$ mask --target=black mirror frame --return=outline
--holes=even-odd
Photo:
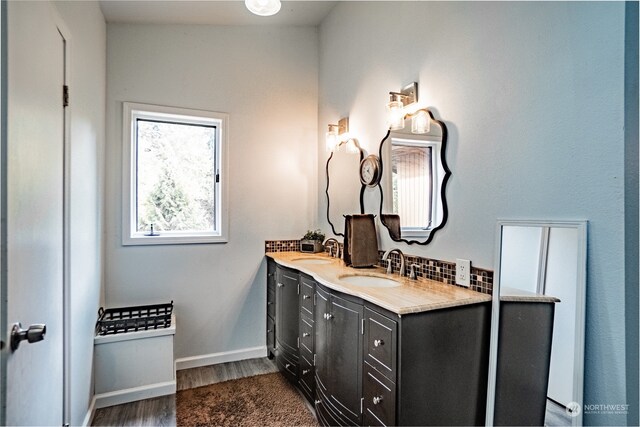
[[[337,232],[335,226],[332,222],[330,218],[330,206],[329,187],[330,183],[329,170],[329,166],[330,162],[334,155],[334,151],[332,151],[326,163],[325,169],[326,175],[326,187],[325,191],[327,202],[327,210],[326,212],[327,220],[331,228],[334,235],[344,237],[344,233]],[[360,194],[360,213],[364,215],[364,191],[367,186],[361,185]],[[360,163],[364,158],[364,152],[356,139],[351,139],[359,151]],[[342,145],[346,145],[349,141],[343,141],[335,148],[337,149]]]
[[[438,230],[444,227],[448,218],[448,208],[445,195],[446,185],[451,175],[451,172],[446,162],[446,145],[448,133],[447,128],[444,122],[439,120],[435,119],[431,111],[427,109],[425,109],[429,115],[431,120],[437,123],[442,128],[442,138],[440,152],[440,161],[445,172],[440,190],[440,195],[442,203],[443,218],[439,225],[432,229],[425,241],[415,240],[408,240],[403,238],[397,239],[393,236],[390,229],[384,221],[383,207],[384,196],[380,181],[377,186],[380,194],[380,206],[379,211],[381,224],[386,227],[392,240],[409,244],[426,245],[430,243]],[[389,130],[381,141],[379,146],[380,172],[382,176],[384,170],[383,149],[384,143],[390,138],[391,130]],[[362,205],[362,197],[361,199],[361,207]]]

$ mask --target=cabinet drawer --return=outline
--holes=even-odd
[[[267,328],[266,333],[267,345],[267,349],[268,351],[272,351],[275,347],[275,323],[271,317],[267,317]]]
[[[277,365],[281,373],[292,383],[297,384],[298,380],[298,370],[299,366],[298,362],[293,359],[290,355],[278,348],[276,352],[276,359]]]
[[[315,282],[314,280],[300,274],[300,302],[301,312],[313,318],[314,312],[314,302]]]
[[[365,361],[392,381],[395,382],[396,376],[397,332],[397,322],[365,307]]]
[[[274,292],[275,292],[276,274],[276,264],[272,260],[268,260],[267,269],[267,282],[268,290]]]
[[[313,354],[314,350],[314,326],[313,321],[303,314],[300,321],[300,348],[301,352],[306,350],[308,353]]]
[[[267,313],[269,317],[275,318],[275,310],[276,296],[275,291],[270,290],[269,288],[267,295]]]
[[[379,425],[386,426],[395,425],[396,391],[395,384],[388,379],[381,375],[365,362],[364,369],[364,382],[363,386],[364,408],[364,425]]]
[[[307,359],[307,355],[304,353],[302,353],[300,359],[300,387],[307,398],[312,404],[314,399],[315,393],[315,375],[314,368],[312,364],[312,361]]]

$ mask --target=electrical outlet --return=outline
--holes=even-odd
[[[456,284],[468,287],[470,286],[470,267],[471,263],[470,260],[458,259],[456,261]]]

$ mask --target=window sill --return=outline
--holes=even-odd
[[[135,236],[124,236],[122,242],[123,246],[134,246],[157,245],[173,245],[196,244],[212,244],[227,243],[229,239],[225,236],[213,235],[165,235],[151,236],[137,235]]]

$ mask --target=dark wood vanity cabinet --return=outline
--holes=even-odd
[[[408,314],[400,316],[361,299],[326,288],[307,275],[278,265],[275,276],[275,356],[280,371],[293,383],[297,385],[307,399],[314,403],[319,423],[325,426],[376,425],[484,425],[489,351],[491,301]]]
[[[299,275],[297,271],[277,265],[276,273],[276,362],[281,372],[287,376],[292,382],[297,383],[299,375],[299,358],[298,349],[299,327],[299,304],[298,300],[299,292]]]
[[[267,267],[267,311],[266,332],[267,354],[268,358],[271,359],[275,356],[275,342],[276,344],[275,334],[276,322],[275,324],[276,312],[276,263],[272,260],[268,258]]]
[[[329,425],[360,425],[362,420],[362,370],[363,318],[364,308],[360,300],[328,290],[318,284],[316,288],[316,366],[317,412],[322,424]]]

